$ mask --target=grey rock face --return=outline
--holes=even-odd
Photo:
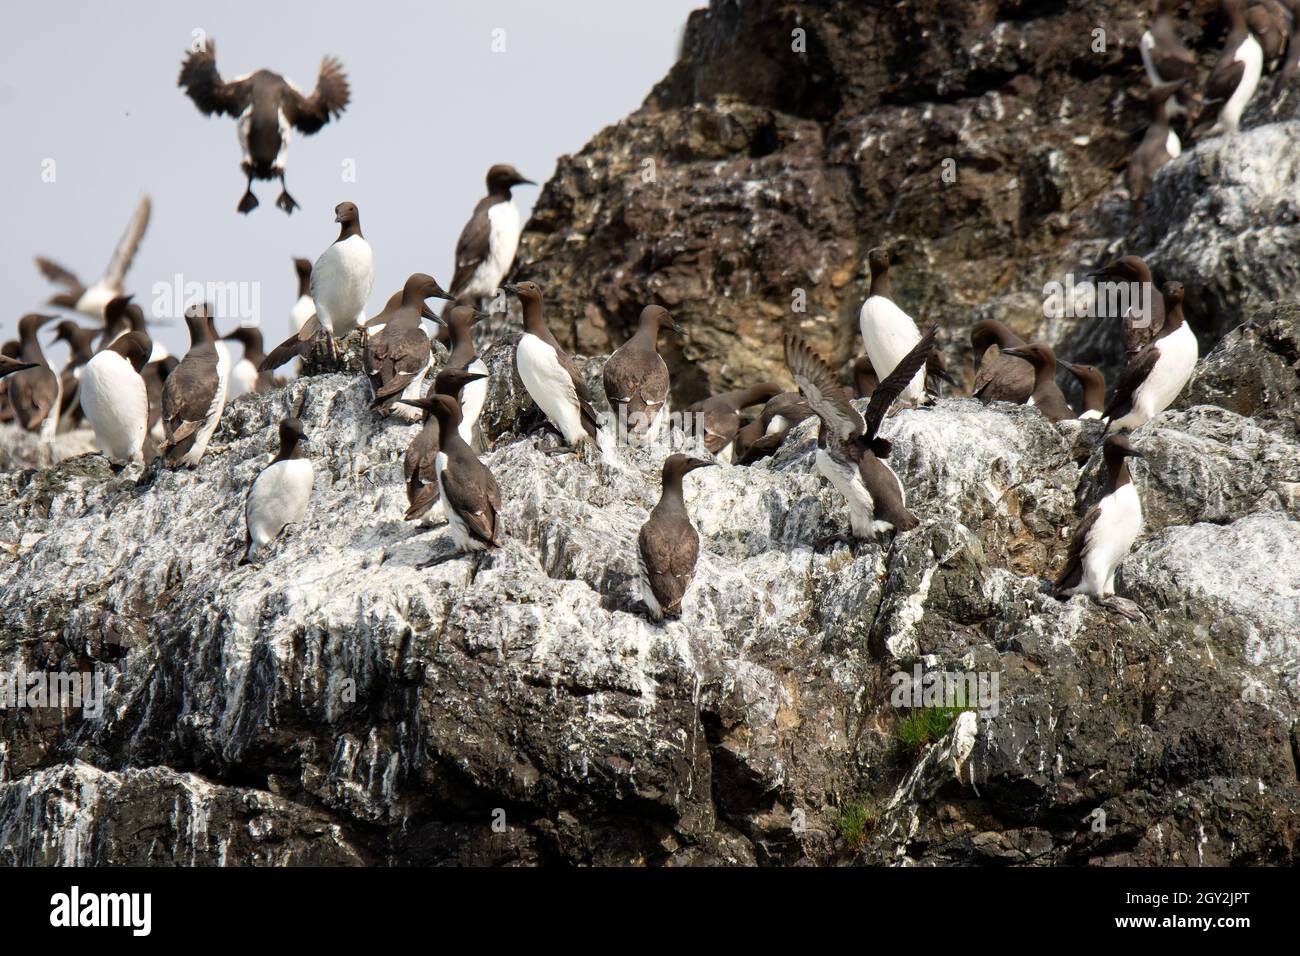
[[[636,595],[635,533],[657,499],[663,448],[630,450],[601,467],[543,453],[552,440],[497,427],[489,463],[504,491],[505,547],[478,565],[469,557],[418,567],[451,551],[450,532],[405,524],[400,455],[418,426],[374,418],[361,376],[332,373],[233,403],[198,470],[160,473],[143,489],[92,457],[0,476],[0,536],[16,546],[0,563],[0,670],[102,673],[109,691],[103,712],[21,708],[0,710],[0,850],[10,862],[722,863],[873,862],[1288,862],[1294,855],[1297,797],[1289,734],[1297,713],[1295,566],[1300,519],[1284,492],[1300,449],[1228,411],[1201,408],[1164,415],[1136,435],[1154,457],[1135,469],[1152,527],[1121,571],[1121,592],[1145,609],[1145,622],[1079,598],[1060,603],[1041,590],[1063,559],[1097,439],[1096,425],[1049,423],[1030,408],[985,407],[966,399],[896,413],[883,427],[921,528],[886,541],[817,553],[813,542],[848,525],[844,503],[812,470],[814,427],[808,422],[762,467],[704,469],[687,478],[687,502],[701,536],[702,556],[682,621],[650,624]],[[307,516],[256,565],[238,568],[244,491],[273,450],[274,421],[300,406],[318,476]],[[965,715],[919,751],[902,747],[890,678],[915,667],[999,674],[998,716]],[[853,806],[873,807],[877,824],[865,838],[846,839],[842,816]],[[493,375],[496,422],[521,421],[506,375]],[[1207,462],[1243,465],[1219,486],[1202,480]],[[1110,823],[1098,834],[1083,820],[1100,807]],[[1243,464],[1253,455],[1267,463],[1254,477]],[[510,361],[507,345],[488,364]]]

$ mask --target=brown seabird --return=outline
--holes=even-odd
[[[706,449],[720,461],[730,464],[734,461],[734,442],[740,427],[740,412],[745,408],[766,402],[785,390],[775,382],[764,382],[747,388],[729,391],[694,403],[686,409],[686,414],[698,425]]]
[[[437,458],[441,448],[439,420],[433,415],[435,404],[430,397],[400,399],[402,403],[421,410],[423,414],[423,427],[408,445],[404,460],[404,474],[409,507],[404,516],[407,521],[428,517],[429,522],[446,517],[441,507],[435,515],[428,514],[441,500],[440,485],[437,478]],[[434,394],[449,396],[458,400],[465,386],[483,380],[486,375],[457,368],[445,368],[437,375],[434,385]]]
[[[49,304],[77,311],[97,319],[103,318],[105,305],[112,299],[122,294],[124,278],[133,261],[148,225],[151,212],[150,198],[146,195],[141,197],[124,233],[117,243],[107,267],[99,280],[87,286],[72,272],[49,259],[37,257],[35,263],[46,279],[65,288],[65,292],[57,294],[48,300]]]
[[[1077,417],[1082,420],[1100,419],[1105,405],[1106,382],[1103,375],[1095,366],[1078,364],[1066,364],[1066,366],[1081,384],[1083,393],[1083,410]]]
[[[141,374],[148,362],[153,346],[146,333],[132,331],[116,338],[111,344],[93,355],[82,371],[80,379],[80,404],[94,432],[97,446],[117,472],[132,462],[144,463],[145,440],[149,430],[150,412],[147,386]]]
[[[1020,348],[1006,349],[1004,354],[1026,360],[1032,365],[1035,375],[1035,384],[1029,403],[1039,409],[1045,417],[1054,422],[1076,418],[1075,414],[1066,401],[1055,380],[1057,360],[1051,347],[1043,343],[1033,343]]]
[[[685,334],[668,310],[658,305],[646,305],[641,312],[636,332],[608,358],[603,368],[603,380],[606,396],[619,421],[619,432],[629,440],[652,442],[657,438],[667,417],[670,382],[668,368],[657,347],[658,331],[665,327],[679,334]]]
[[[1122,317],[1122,333],[1125,349],[1130,355],[1139,352],[1160,330],[1164,321],[1164,308],[1162,299],[1156,292],[1151,271],[1143,259],[1134,255],[1124,255],[1089,274],[1091,278],[1111,282],[1128,283],[1131,302]],[[1145,315],[1139,305],[1144,302],[1148,305],[1149,314]],[[1133,293],[1137,294],[1138,304],[1132,304]],[[1101,295],[1100,287],[1097,294]]]
[[[458,238],[455,254],[455,270],[450,289],[455,298],[478,299],[494,295],[513,264],[522,228],[520,215],[512,200],[511,189],[518,185],[536,185],[509,165],[499,164],[491,167],[486,175],[487,195],[480,200]]]
[[[191,347],[179,364],[164,380],[162,391],[162,422],[166,438],[163,444],[163,461],[169,467],[195,467],[201,459],[224,410],[229,369],[217,346],[217,335],[213,318],[206,307],[195,305],[187,309],[185,319],[190,333]]]
[[[1164,165],[1181,154],[1181,142],[1175,132],[1170,128],[1168,102],[1170,98],[1183,84],[1182,80],[1153,87],[1148,98],[1152,113],[1152,119],[1139,146],[1130,159],[1126,172],[1126,181],[1135,218],[1141,219],[1145,214],[1147,197],[1156,172]]]
[[[48,365],[36,333],[42,326],[58,317],[39,314],[29,314],[22,317],[18,323],[19,337],[19,358],[32,367],[16,371],[8,380],[8,394],[19,425],[26,431],[37,432],[52,456],[52,447],[59,420],[62,393],[60,376]]]
[[[640,530],[638,536],[639,577],[643,599],[652,618],[660,622],[666,617],[681,617],[681,602],[694,576],[699,553],[699,538],[686,509],[683,494],[683,478],[689,472],[716,463],[678,453],[668,457],[663,466],[661,498]]]
[[[436,458],[435,471],[448,524],[459,553],[482,552],[499,547],[501,496],[499,487],[491,472],[459,434],[461,415],[459,402],[453,397],[437,393],[426,397],[438,422],[441,446]],[[428,562],[424,567],[440,563],[453,555]]]
[[[974,324],[971,331],[975,376],[972,395],[986,405],[994,401],[1022,404],[1029,400],[1034,388],[1035,378],[1033,366],[1024,360],[1006,354],[1007,350],[1024,347],[1027,343],[1001,322],[993,319],[983,319]]]
[[[399,399],[419,398],[432,357],[429,336],[420,324],[425,300],[434,297],[445,299],[451,298],[432,277],[422,272],[409,276],[404,286],[399,307],[380,332],[366,341],[363,357],[374,395],[371,407],[383,414],[395,412],[404,419],[414,420],[418,414],[396,406]]]

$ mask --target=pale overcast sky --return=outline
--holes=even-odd
[[[0,234],[5,281],[0,292],[0,339],[15,338],[17,318],[41,307],[53,290],[31,263],[37,253],[53,258],[90,283],[99,276],[142,191],[153,198],[153,219],[126,283],[148,313],[154,284],[180,274],[186,282],[260,282],[261,323],[270,343],[287,334],[287,315],[297,293],[291,257],[316,258],[335,237],[332,208],[342,199],[356,201],[377,262],[371,314],[416,270],[449,282],[456,236],[484,190],[483,174],[493,162],[508,162],[542,184],[553,174],[557,156],[578,151],[593,134],[634,110],[673,63],[687,14],[706,0],[656,0],[652,3],[599,0],[476,0],[472,2],[253,2],[150,0],[128,4],[56,0],[11,6],[0,34],[0,120],[6,143],[0,154],[0,189],[7,226]],[[289,153],[287,187],[303,208],[288,217],[274,205],[279,182],[253,183],[261,205],[246,217],[235,212],[244,188],[234,119],[203,116],[175,82],[193,31],[202,28],[216,43],[218,66],[226,80],[262,67],[279,72],[309,94],[323,54],[340,57],[353,89],[344,115],[310,138],[295,134]],[[155,331],[173,352],[187,346],[183,326]],[[539,190],[523,186],[514,192],[525,216]],[[355,160],[356,182],[343,183],[344,161]],[[42,181],[43,163],[54,160],[54,182]]]

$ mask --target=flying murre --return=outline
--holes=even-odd
[[[222,338],[227,341],[237,341],[242,345],[243,353],[238,362],[233,363],[229,380],[227,401],[231,401],[247,393],[261,393],[267,391],[275,386],[275,379],[272,373],[260,371],[260,366],[266,359],[261,332],[258,328],[240,326]]]
[[[705,448],[719,461],[729,464],[735,462],[734,443],[741,425],[740,412],[745,408],[766,402],[785,390],[775,382],[765,382],[746,388],[725,392],[689,405],[686,411],[701,426]]]
[[[1067,363],[1066,367],[1078,380],[1083,390],[1083,409],[1077,417],[1081,420],[1101,419],[1105,404],[1106,383],[1103,375],[1096,367],[1086,365]]]
[[[1126,181],[1135,218],[1141,219],[1145,214],[1147,197],[1156,172],[1167,163],[1181,154],[1181,142],[1169,123],[1169,99],[1184,84],[1184,80],[1153,86],[1148,98],[1152,111],[1152,119],[1139,146],[1130,159],[1126,172]]]
[[[434,297],[446,299],[451,298],[430,275],[416,272],[406,279],[399,307],[377,335],[367,338],[363,351],[363,358],[374,396],[371,406],[382,414],[394,413],[408,421],[418,420],[419,413],[397,405],[398,399],[419,398],[432,358],[429,336],[420,324],[425,300]]]
[[[67,291],[55,295],[48,300],[49,304],[73,310],[97,319],[103,318],[105,305],[112,299],[122,294],[124,278],[133,261],[148,225],[151,212],[150,198],[146,195],[141,197],[126,229],[116,245],[103,275],[88,287],[72,272],[47,258],[37,257],[35,263],[46,279],[64,287]]]
[[[458,238],[455,254],[455,270],[450,288],[452,295],[458,299],[480,299],[494,295],[513,264],[522,228],[521,217],[512,200],[511,189],[518,185],[536,185],[509,165],[500,164],[491,166],[486,175],[487,194],[480,200]]]
[[[1111,435],[1104,440],[1103,453],[1107,472],[1104,495],[1080,523],[1074,534],[1065,566],[1055,583],[1054,591],[1060,598],[1083,593],[1099,599],[1113,595],[1116,569],[1127,555],[1142,529],[1143,518],[1140,501],[1129,474],[1126,458],[1144,454],[1132,445],[1125,436]]]
[[[287,192],[285,177],[288,144],[293,127],[307,136],[317,132],[332,118],[337,118],[349,103],[349,86],[339,61],[327,55],[322,61],[315,91],[307,98],[295,86],[276,73],[262,69],[225,83],[216,68],[214,41],[208,38],[199,50],[191,50],[183,61],[177,85],[183,88],[204,115],[225,114],[236,119],[242,156],[241,167],[247,179],[246,190],[237,208],[240,213],[248,213],[260,204],[251,191],[251,181],[279,179],[282,190],[275,204],[289,215],[299,206]]]
[[[1246,17],[1246,0],[1222,0],[1222,7],[1230,22],[1230,29],[1224,48],[1207,81],[1204,94],[1205,104],[1189,138],[1196,140],[1219,134],[1235,135],[1239,128],[1240,119],[1256,90],[1262,73],[1264,56],[1262,48],[1250,31]]]
[[[98,448],[117,472],[132,462],[144,463],[144,443],[149,429],[150,411],[147,387],[141,374],[152,351],[152,343],[146,334],[133,331],[120,336],[104,349],[94,354],[83,369],[79,385],[81,406],[92,427]]]
[[[1165,320],[1163,300],[1156,292],[1151,271],[1143,259],[1134,255],[1125,255],[1090,273],[1090,278],[1116,282],[1127,283],[1132,291],[1137,291],[1138,303],[1146,301],[1150,315],[1143,315],[1139,304],[1131,303],[1121,318],[1124,347],[1130,355],[1138,352],[1159,332]]]
[[[993,319],[984,319],[975,323],[971,331],[975,376],[972,395],[986,405],[994,401],[1003,401],[1015,404],[1023,404],[1031,399],[1035,383],[1035,373],[1032,365],[1023,359],[1007,355],[1006,350],[1023,347],[1028,344],[1001,322]]]
[[[921,337],[914,320],[893,301],[890,277],[890,257],[884,249],[876,248],[868,253],[871,281],[869,295],[861,308],[859,318],[865,350],[877,375],[887,377]],[[908,383],[900,398],[915,405],[925,401],[924,372],[919,370],[914,380]]]
[[[364,311],[374,283],[374,262],[372,248],[362,235],[357,205],[344,201],[335,207],[335,222],[341,225],[338,237],[321,255],[313,266],[310,282],[311,295],[316,311],[297,333],[275,348],[261,365],[260,370],[267,371],[278,367],[301,353],[318,334],[323,334],[331,358],[336,362],[339,354],[336,339],[349,333],[365,320]]]
[[[162,391],[162,422],[166,438],[163,447],[163,461],[169,467],[195,467],[201,459],[224,410],[229,369],[218,348],[214,320],[205,306],[192,306],[186,310],[185,320],[190,332],[191,347],[177,366],[164,380]]]
[[[278,538],[288,524],[299,524],[305,514],[314,481],[314,469],[310,460],[304,456],[301,445],[308,441],[301,422],[296,417],[286,417],[279,423],[279,449],[277,455],[259,473],[251,485],[245,505],[246,547],[239,565],[251,563],[255,549],[261,549]]]
[[[1149,27],[1142,36],[1139,45],[1140,53],[1150,86],[1155,87],[1179,81],[1191,82],[1196,79],[1196,58],[1178,36],[1172,16],[1183,0],[1156,0],[1154,17]],[[1186,112],[1184,105],[1176,100],[1169,104],[1168,111],[1170,117],[1176,117]]]
[[[16,371],[8,381],[8,395],[19,425],[26,431],[38,433],[40,441],[52,461],[53,457],[53,443],[59,421],[62,392],[60,377],[49,365],[41,347],[37,332],[46,323],[58,317],[40,314],[29,314],[22,317],[18,323],[19,337],[19,358],[32,367]]]
[[[652,618],[660,622],[666,617],[680,618],[682,600],[693,579],[699,553],[699,537],[690,520],[683,498],[683,478],[689,472],[716,463],[678,453],[667,457],[662,469],[662,488],[660,500],[639,532],[637,541],[639,580],[642,597]]]
[[[523,384],[534,401],[560,433],[565,443],[582,456],[589,441],[599,446],[604,439],[598,427],[598,421],[586,382],[551,333],[544,317],[542,291],[535,282],[526,281],[502,287],[520,299],[523,307],[524,332],[516,348],[516,366]]]
[[[437,458],[441,448],[441,434],[438,419],[433,415],[435,403],[429,397],[398,400],[404,404],[421,410],[423,414],[423,426],[407,447],[404,459],[404,475],[409,506],[404,516],[407,521],[424,518],[430,523],[446,518],[441,501],[441,487],[437,477]],[[458,399],[467,385],[477,384],[487,376],[483,373],[467,371],[459,368],[446,368],[439,372],[435,380],[434,393]]]
[[[642,309],[635,333],[621,346],[610,355],[603,368],[603,383],[607,399],[620,424],[626,423],[627,439],[652,442],[658,437],[667,416],[670,383],[668,367],[658,350],[658,331],[665,327],[679,334],[685,333],[665,307],[651,304]]]
[[[462,415],[460,433],[465,442],[473,447],[478,447],[475,431],[487,394],[488,369],[484,361],[477,354],[471,330],[475,322],[482,318],[482,313],[471,307],[463,305],[454,305],[444,311],[444,317],[435,320],[449,330],[451,350],[444,370],[461,370],[476,374],[477,378],[466,380],[456,392],[446,392],[460,401]]]
[[[420,567],[432,566],[465,553],[482,552],[499,547],[501,495],[499,487],[490,470],[475,454],[459,433],[461,415],[459,401],[449,396],[436,393],[425,398],[438,422],[441,446],[436,458],[435,469],[447,522],[458,552],[428,562]]]
[[[897,476],[885,460],[893,449],[890,442],[876,434],[891,403],[906,390],[924,364],[937,335],[937,328],[930,328],[872,393],[865,416],[858,412],[821,358],[804,341],[789,333],[784,338],[786,362],[792,376],[820,422],[816,467],[847,501],[853,538],[871,540],[880,532],[912,530],[920,521],[907,509],[905,493]],[[825,537],[818,546],[845,539],[843,532]]]
[[[1170,281],[1164,285],[1165,315],[1164,323],[1159,333],[1142,351],[1133,356],[1118,382],[1110,403],[1103,416],[1109,420],[1108,432],[1136,429],[1169,407],[1190,378],[1199,356],[1198,344],[1194,334],[1184,319],[1182,307],[1184,291],[1181,283]]]
[[[1057,360],[1051,347],[1043,343],[1034,343],[1023,347],[1004,350],[1004,354],[1026,360],[1033,366],[1035,375],[1034,389],[1029,403],[1039,409],[1045,417],[1054,422],[1076,418],[1075,414],[1068,404],[1055,381]]]

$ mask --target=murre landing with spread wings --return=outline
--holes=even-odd
[[[643,599],[653,620],[660,621],[667,617],[680,618],[682,600],[693,579],[699,553],[699,535],[692,524],[684,502],[683,477],[691,471],[717,464],[712,461],[697,459],[678,453],[668,457],[663,466],[661,498],[638,533],[639,582]]]
[[[280,180],[281,192],[275,204],[287,214],[299,206],[286,190],[285,175],[288,146],[292,128],[306,135],[317,133],[331,118],[337,118],[349,103],[350,89],[339,60],[326,56],[322,61],[315,91],[307,97],[281,75],[264,69],[225,82],[217,71],[214,41],[209,39],[197,50],[192,50],[183,61],[178,83],[205,115],[222,114],[235,118],[242,155],[241,167],[247,179],[246,190],[237,208],[240,213],[248,213],[260,204],[250,189],[253,180]]]
[[[457,299],[478,299],[494,295],[513,264],[522,228],[520,213],[512,200],[512,188],[519,185],[536,185],[533,181],[524,177],[512,166],[499,164],[491,167],[486,175],[487,195],[480,200],[458,238],[455,254],[455,269],[450,290]]]
[[[139,248],[150,219],[151,205],[150,198],[146,195],[141,197],[125,230],[115,247],[109,262],[101,277],[89,285],[82,282],[75,273],[47,258],[37,256],[35,263],[46,279],[65,289],[48,300],[49,304],[80,312],[96,319],[103,319],[106,304],[122,294],[124,279]]]
[[[889,406],[911,386],[917,372],[923,369],[937,335],[937,328],[931,328],[901,359],[871,395],[865,416],[851,404],[847,391],[813,349],[795,335],[786,334],[784,341],[787,366],[798,387],[821,422],[816,459],[817,470],[830,481],[848,503],[852,535],[854,539],[873,540],[879,532],[912,530],[920,521],[907,509],[905,492],[897,476],[885,461],[892,450],[892,443],[876,434]],[[822,544],[846,538],[842,533],[824,539]]]

